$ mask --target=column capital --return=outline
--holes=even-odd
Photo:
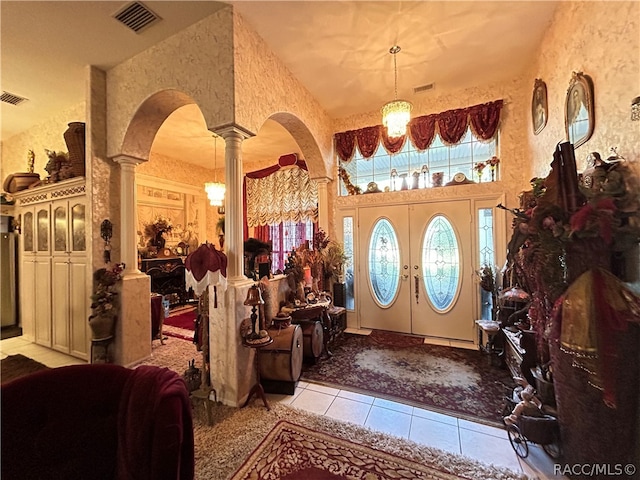
[[[310,179],[319,184],[323,184],[326,185],[331,182],[333,181],[333,179],[325,176],[320,176],[322,177],[310,177]]]
[[[230,123],[213,128],[209,128],[209,130],[225,139],[230,138],[236,138],[245,139],[250,138],[255,136],[256,134],[248,130],[241,126],[234,123]]]
[[[112,157],[111,156],[111,160],[121,165],[131,165],[136,166],[149,160],[143,159],[129,155],[119,154]]]

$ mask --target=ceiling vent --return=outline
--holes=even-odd
[[[431,84],[428,84],[417,87],[414,88],[414,94],[415,94],[421,93],[432,89],[436,86],[435,85],[434,83],[429,83]]]
[[[2,91],[2,93],[0,97],[0,101],[11,104],[16,106],[28,100],[28,99],[19,96],[5,91]]]
[[[114,16],[115,19],[134,32],[139,33],[146,28],[158,22],[161,18],[142,3],[136,1],[127,5],[117,13]]]

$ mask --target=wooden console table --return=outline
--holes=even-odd
[[[536,360],[535,337],[533,331],[520,331],[516,333],[504,328],[502,329],[505,339],[504,355],[506,364],[513,377],[518,377],[525,378],[531,385],[536,386],[535,379],[531,372],[531,368],[536,366]]]

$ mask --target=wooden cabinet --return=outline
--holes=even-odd
[[[535,337],[533,331],[520,331],[516,333],[510,331],[505,328],[502,331],[505,337],[504,344],[504,354],[505,362],[512,376],[524,378],[532,385],[536,385],[535,379],[530,368],[535,367],[536,363]]]
[[[90,313],[91,273],[87,240],[88,211],[85,192],[85,182],[83,177],[16,193],[17,211],[21,218],[22,231],[20,245],[20,319],[24,336],[40,344],[85,360],[89,359],[89,340],[88,317]]]
[[[141,269],[145,273],[151,277],[151,292],[167,296],[169,300],[172,304],[179,303],[186,303],[191,295],[186,289],[186,282],[185,275],[186,269],[181,257],[166,257],[168,258],[143,259]]]

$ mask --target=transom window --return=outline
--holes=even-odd
[[[341,167],[347,171],[351,183],[366,192],[369,184],[374,181],[381,191],[395,191],[403,189],[403,183],[406,182],[406,189],[433,187],[432,175],[442,172],[443,184],[447,183],[458,173],[464,173],[467,178],[478,181],[474,166],[477,162],[484,162],[497,155],[498,135],[488,142],[481,141],[473,135],[472,130],[468,127],[466,133],[458,144],[451,146],[445,145],[437,134],[432,143],[426,150],[420,151],[407,139],[401,151],[395,154],[389,154],[381,143],[373,156],[368,159],[364,159],[357,148],[352,160],[348,163],[340,162]],[[340,186],[342,197],[348,194],[342,180]],[[484,172],[484,181],[488,181],[489,169]]]

